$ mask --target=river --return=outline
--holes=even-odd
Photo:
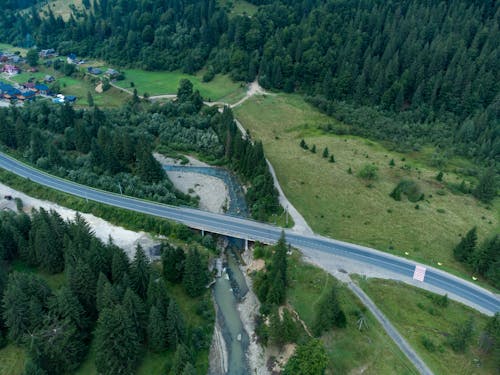
[[[222,277],[217,278],[213,286],[213,294],[217,309],[217,322],[221,329],[228,355],[227,374],[234,375],[246,375],[250,373],[246,354],[249,344],[249,337],[243,325],[238,308],[238,304],[244,297],[249,290],[239,265],[239,261],[236,255],[243,247],[243,241],[230,238],[224,259]],[[194,173],[215,177],[223,181],[228,188],[229,202],[226,213],[243,217],[249,216],[243,188],[236,175],[221,167],[176,165],[166,164],[162,166],[167,172]]]

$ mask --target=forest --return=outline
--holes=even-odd
[[[389,1],[377,0],[331,0],[325,1],[251,0],[260,7],[251,18],[244,15],[232,16],[214,0],[156,0],[140,1],[94,0],[85,13],[77,14],[65,21],[50,13],[40,16],[35,8],[21,17],[13,11],[6,11],[0,22],[0,39],[22,46],[32,37],[40,48],[54,47],[62,54],[74,53],[101,58],[118,66],[132,66],[150,70],[181,70],[190,73],[206,67],[208,80],[216,73],[229,73],[234,80],[252,81],[257,77],[263,87],[302,93],[316,106],[350,125],[350,132],[383,140],[407,150],[419,149],[424,144],[434,144],[444,154],[458,154],[490,166],[496,164],[500,158],[499,117],[500,111],[499,2],[492,0]]]
[[[207,298],[200,298],[207,292],[205,287],[208,279],[206,259],[195,247],[188,250],[176,249],[184,256],[177,269],[174,273],[164,267],[163,272],[152,264],[142,248],[138,246],[132,259],[111,241],[104,243],[95,237],[90,227],[81,216],[77,215],[74,221],[64,221],[55,210],[48,212],[41,208],[28,215],[24,213],[0,212],[0,295],[2,299],[0,306],[0,348],[11,342],[25,349],[27,356],[24,374],[65,374],[75,371],[87,356],[91,343],[95,348],[95,367],[99,373],[112,374],[134,373],[143,360],[146,351],[157,353],[172,352],[167,374],[196,374],[195,365],[200,352],[206,353],[212,333],[214,317]],[[174,275],[189,297],[198,297],[198,315],[202,316],[204,324],[195,327],[188,324],[175,299],[169,291],[168,282]],[[46,275],[62,274],[64,278],[61,287],[52,289],[38,271]],[[15,263],[27,265],[37,272],[16,271]],[[165,254],[173,248],[166,243],[161,251]]]
[[[60,105],[37,101],[21,108],[13,107],[0,109],[0,144],[6,147],[18,157],[46,171],[79,183],[110,191],[169,204],[197,206],[197,199],[176,190],[168,178],[161,165],[152,155],[153,150],[158,148],[181,152],[193,152],[219,164],[226,165],[237,174],[248,187],[246,198],[253,218],[266,221],[271,214],[281,211],[271,174],[268,170],[261,143],[242,138],[234,122],[233,115],[229,108],[220,114],[217,109],[204,106],[199,93],[194,91],[190,81],[185,80],[180,83],[177,101],[161,105],[142,102],[135,95],[129,102],[117,110],[101,109],[95,106],[89,110],[75,109],[70,104]]]

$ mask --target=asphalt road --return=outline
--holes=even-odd
[[[276,242],[280,236],[282,229],[274,226],[232,216],[212,213],[190,208],[170,206],[111,193],[95,189],[52,176],[24,164],[0,152],[0,167],[32,181],[51,188],[86,199],[126,209],[149,214],[183,223],[193,228],[231,236],[270,244]],[[412,261],[358,245],[343,242],[316,235],[305,235],[286,230],[287,241],[293,246],[302,250],[307,254],[307,250],[311,249],[344,257],[378,267],[397,274],[411,278],[417,264]],[[500,311],[500,297],[469,282],[442,271],[427,266],[425,283],[436,287],[451,295],[455,295],[482,310],[493,314]]]

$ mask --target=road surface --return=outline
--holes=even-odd
[[[138,212],[149,214],[183,223],[193,228],[249,240],[270,244],[274,243],[279,239],[282,229],[271,225],[232,216],[212,213],[190,208],[170,206],[107,192],[74,183],[42,172],[12,158],[0,152],[0,167],[32,181],[51,188],[86,199]],[[302,234],[286,229],[286,240],[293,246],[303,251],[307,257],[309,250],[322,252],[348,258],[372,266],[378,267],[405,277],[412,278],[414,274],[415,268],[418,264],[412,261],[365,247],[335,240],[312,234]],[[440,289],[451,296],[455,295],[464,300],[479,310],[492,315],[500,310],[500,297],[485,289],[447,273],[425,265],[426,271],[424,282]]]
[[[376,306],[373,302],[364,292],[360,287],[349,281],[348,286],[368,308],[373,314],[388,334],[407,357],[422,375],[432,375],[433,373],[422,360],[403,337],[399,333],[380,310]]]

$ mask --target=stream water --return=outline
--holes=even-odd
[[[217,317],[228,351],[228,374],[235,375],[245,375],[249,374],[248,364],[246,358],[246,353],[249,343],[249,337],[243,326],[237,307],[238,302],[244,297],[248,290],[246,283],[234,255],[228,249],[226,268],[221,277],[216,280],[214,287],[214,297],[220,312]]]
[[[236,255],[244,245],[243,241],[238,239],[229,239],[229,246],[226,251],[226,260],[224,264],[224,271],[221,278],[217,278],[213,288],[213,296],[218,307],[217,320],[221,328],[228,352],[228,375],[246,375],[250,373],[246,357],[246,352],[249,345],[249,337],[243,325],[237,308],[238,304],[248,291],[248,287],[239,265],[239,261]],[[175,165],[163,165],[165,171],[197,173],[214,177],[221,179],[227,185],[230,200],[226,212],[232,215],[245,217],[249,216],[244,193],[242,186],[237,177],[228,170],[218,167],[206,167]]]
[[[249,216],[244,193],[242,186],[237,177],[232,173],[224,168],[216,167],[187,166],[179,165],[163,165],[163,167],[166,171],[177,172],[184,172],[197,173],[218,178],[222,180],[228,188],[228,190],[230,201],[227,208],[227,213],[238,216],[245,217]]]

